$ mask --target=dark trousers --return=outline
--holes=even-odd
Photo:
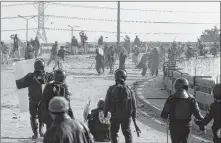
[[[41,105],[39,101],[39,103],[35,103],[29,102],[29,107],[30,117],[31,127],[34,134],[36,134],[38,131],[38,126],[40,131],[41,130],[42,130],[44,124],[43,123],[41,119]],[[37,118],[39,123],[38,125],[37,120]]]
[[[172,143],[186,143],[188,142],[188,138],[190,131],[190,127],[186,126],[180,126],[172,125],[174,126],[170,126],[170,130],[171,138]]]
[[[142,74],[141,72],[142,76],[145,76],[146,75],[147,67],[146,65],[143,69]]]
[[[132,135],[130,127],[131,122],[131,118],[126,118],[128,119],[111,119],[111,124],[110,133],[111,139],[111,143],[118,143],[118,140],[117,139],[120,126],[121,126],[122,132],[125,138],[125,143],[132,143]]]
[[[101,68],[104,74],[104,64],[102,63],[97,63],[96,61],[96,69],[98,74],[101,74],[101,72],[100,70]]]
[[[220,143],[221,142],[221,138],[218,138],[217,133],[216,134],[217,130],[216,129],[212,129],[213,135],[213,142],[216,143]]]
[[[125,71],[125,61],[120,61],[119,64],[119,69],[124,69]]]

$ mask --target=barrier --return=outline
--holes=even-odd
[[[208,106],[214,101],[212,94],[211,96],[211,91],[213,86],[215,83],[211,76],[192,76],[187,73],[184,73],[179,70],[181,69],[176,68],[177,66],[173,63],[165,62],[163,66],[164,78],[164,85],[166,89],[170,94],[173,93],[174,93],[173,86],[174,81],[178,78],[184,78],[188,80],[190,85],[188,92],[193,95],[194,95],[199,105],[200,109],[205,110],[207,110]]]

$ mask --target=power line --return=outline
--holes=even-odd
[[[5,5],[1,5],[1,7],[8,7],[19,6],[32,5],[38,3],[36,2],[32,2],[34,3],[29,3],[17,4],[13,4]]]
[[[133,34],[148,35],[152,35],[150,34],[155,35],[189,35],[194,33],[144,33],[128,32],[121,32],[119,33],[126,34]],[[89,30],[72,30],[75,31],[82,31],[90,33],[110,33],[115,34],[118,32],[109,31],[105,31]],[[48,30],[64,31],[71,31],[70,29],[60,28],[44,28]],[[14,29],[12,30],[3,30],[0,32],[15,31],[22,31],[27,29]],[[35,30],[38,28],[29,28],[29,30]]]
[[[195,11],[181,11],[165,10],[155,10],[151,9],[153,10],[149,9],[150,10],[144,9],[131,9],[121,8],[121,10],[130,11],[141,11],[156,12],[165,12],[174,13],[172,12],[176,13],[174,12],[179,13],[203,13],[216,14],[220,14],[220,12],[209,12],[197,11],[199,12]],[[72,4],[56,3],[51,3],[53,2],[49,3],[50,5],[61,6],[66,7],[64,6],[73,7],[88,8],[94,9],[98,9],[113,10],[117,10],[117,8],[110,7],[106,7],[92,6],[78,5]]]
[[[219,23],[202,23],[198,22],[200,23],[194,22],[168,22],[164,21],[166,22],[158,21],[139,21],[135,20],[137,21],[133,20],[121,20],[121,22],[134,23],[143,23],[148,24],[146,23],[159,24],[221,24]],[[45,15],[46,18],[46,16],[56,18],[70,19],[83,20],[99,21],[112,22],[117,22],[117,20],[104,19],[88,18],[77,17],[65,16],[49,15]],[[19,17],[4,17],[2,18],[0,19],[10,19],[21,18]],[[30,16],[25,16],[28,17],[32,17]]]

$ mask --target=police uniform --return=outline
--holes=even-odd
[[[73,112],[71,108],[70,102],[70,98],[71,94],[66,83],[64,83],[65,78],[65,73],[61,70],[56,70],[54,74],[55,78],[55,81],[52,81],[46,85],[44,91],[43,91],[42,108],[42,120],[46,125],[47,129],[51,126],[52,120],[49,114],[49,112],[48,108],[50,100],[55,96],[62,96],[66,98],[66,99],[69,103],[69,108],[68,113],[71,118],[74,118]]]
[[[59,97],[59,96],[51,99],[49,103],[49,107],[48,109],[50,112],[51,117],[52,115],[53,121],[53,122],[51,126],[46,132],[44,136],[43,143],[93,143],[93,141],[91,135],[87,126],[82,123],[78,122],[77,121],[70,118],[67,113],[69,109],[69,104],[67,100],[63,97]]]
[[[113,143],[118,143],[118,141],[117,139],[120,126],[121,126],[122,131],[125,138],[125,142],[128,143],[132,143],[132,135],[130,126],[131,124],[131,116],[134,121],[136,117],[136,100],[134,94],[130,88],[125,84],[126,76],[127,74],[125,70],[119,69],[115,71],[115,77],[116,85],[110,86],[107,92],[105,100],[104,113],[104,117],[106,117],[109,110],[111,114],[111,129],[110,127],[111,141]],[[114,90],[115,86],[116,88],[117,86],[121,86],[124,87],[122,91],[127,94],[127,97],[130,97],[128,103],[130,102],[130,104],[127,104],[127,110],[123,110],[126,108],[117,108],[118,104],[115,103],[119,101],[115,99],[114,100],[114,96],[118,98],[122,95],[123,95],[122,93],[119,97],[119,90]],[[124,105],[126,104],[121,104]]]
[[[189,84],[187,80],[182,78],[176,79],[176,80],[174,84],[176,92],[167,99],[162,112],[161,115],[162,118],[167,119],[169,115],[169,124],[170,132],[172,143],[179,143],[177,142],[187,143],[188,139],[188,136],[190,132],[191,124],[191,118],[192,114],[199,120],[203,119],[203,117],[200,113],[197,101],[195,99],[193,96],[187,93],[188,88]]]
[[[220,83],[219,83],[215,85],[213,89],[213,95],[215,99],[215,100],[209,107],[206,115],[203,120],[195,120],[195,123],[200,126],[201,131],[202,130],[205,130],[204,126],[205,126],[213,119],[214,121],[212,126],[213,138],[214,143],[220,143],[221,141],[221,137],[220,139],[221,133],[220,135],[221,125],[221,108],[220,110],[221,104],[221,99],[220,92],[221,88],[220,87]]]
[[[43,123],[41,119],[41,110],[42,92],[42,84],[45,84],[50,81],[53,80],[53,74],[45,73],[44,70],[44,62],[41,60],[37,59],[35,62],[34,66],[35,70],[33,73],[29,73],[24,77],[16,81],[17,88],[20,89],[28,87],[29,105],[29,109],[31,125],[32,130],[34,134],[32,137],[34,139],[38,137],[38,124],[36,120],[38,119],[39,121],[39,130],[40,136],[43,136],[42,130],[43,128]]]

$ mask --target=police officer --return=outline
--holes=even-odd
[[[53,74],[47,73],[44,70],[45,65],[44,61],[40,59],[36,59],[35,63],[34,64],[34,71],[33,73],[29,73],[21,79],[17,80],[16,81],[17,88],[20,89],[28,87],[29,103],[29,109],[31,125],[32,130],[34,134],[32,137],[34,139],[38,138],[38,124],[36,120],[38,119],[39,123],[39,133],[41,137],[43,136],[43,132],[42,131],[43,127],[43,123],[41,119],[41,110],[42,92],[42,84],[46,84],[48,82],[53,80]]]
[[[70,98],[71,94],[66,83],[65,82],[66,76],[65,72],[59,69],[54,72],[54,81],[52,81],[46,85],[44,91],[43,91],[42,108],[42,120],[46,125],[47,129],[49,128],[52,122],[52,120],[49,114],[48,108],[49,102],[54,96],[62,96],[66,98],[69,102],[69,108],[68,113],[71,118],[75,118],[74,117],[71,107],[70,102]]]
[[[43,143],[92,143],[93,141],[90,133],[87,127],[87,126],[72,119],[71,118],[68,114],[69,108],[69,102],[63,97],[58,97],[55,97],[50,100],[48,109],[50,112],[50,116],[52,117],[53,121],[52,125],[46,132],[44,136]]]
[[[206,115],[203,120],[194,120],[196,124],[200,126],[200,129],[204,131],[205,130],[204,126],[206,126],[212,119],[214,120],[213,124],[212,129],[214,136],[213,134],[213,139],[214,143],[220,143],[221,141],[221,136],[220,132],[221,128],[221,108],[220,110],[221,104],[221,95],[220,97],[221,84],[219,83],[217,83],[213,88],[213,89],[212,93],[215,100],[214,101],[209,107]]]
[[[200,113],[199,109],[198,104],[194,97],[187,92],[188,90],[189,84],[187,80],[183,78],[178,78],[177,80],[176,78],[174,85],[175,93],[169,96],[165,104],[162,112],[161,115],[162,118],[167,119],[169,115],[169,126],[172,143],[187,143],[188,139],[188,136],[190,132],[191,122],[191,118],[192,114],[198,119],[202,121],[203,117]]]
[[[97,104],[97,108],[92,110],[91,109],[91,114],[89,114],[87,118],[88,120],[88,122],[89,128],[91,132],[94,137],[94,140],[98,142],[109,142],[110,140],[109,132],[110,126],[110,118],[111,116],[109,112],[107,118],[104,118],[104,100],[102,99],[100,99]]]
[[[113,143],[118,143],[117,138],[120,126],[121,126],[122,131],[125,138],[125,142],[128,143],[132,143],[132,137],[130,125],[131,125],[131,116],[132,118],[135,123],[136,113],[136,102],[134,94],[132,90],[125,83],[127,75],[126,71],[122,69],[119,69],[115,71],[115,78],[116,84],[112,86],[110,86],[107,92],[105,101],[104,112],[104,117],[107,117],[107,114],[109,110],[111,113],[111,129],[110,127],[111,141]]]

